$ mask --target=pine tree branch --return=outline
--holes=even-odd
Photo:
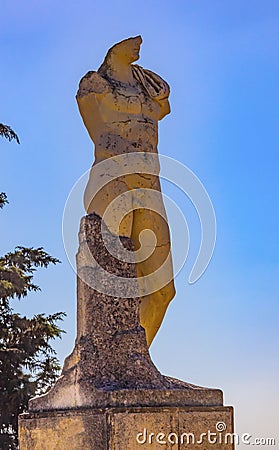
[[[14,132],[10,126],[0,123],[0,135],[5,138],[9,140],[9,141],[14,140],[16,140],[17,143],[20,144],[19,138],[17,134]]]
[[[3,192],[1,193],[0,194],[0,209],[4,207],[3,206],[8,203],[9,203],[7,199],[7,195]]]

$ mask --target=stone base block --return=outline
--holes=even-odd
[[[84,409],[30,413],[21,415],[19,420],[20,450],[142,450],[165,450],[169,449],[176,450],[186,449],[191,450],[202,450],[206,449],[223,450],[231,450],[235,448],[233,442],[233,407],[228,407],[142,407],[128,408]]]

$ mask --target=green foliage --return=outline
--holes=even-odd
[[[44,393],[55,381],[60,370],[59,362],[50,342],[55,338],[60,337],[63,331],[57,324],[66,315],[61,312],[50,315],[41,314],[35,315],[31,319],[14,312],[10,304],[11,299],[24,297],[31,291],[36,291],[40,289],[33,281],[33,274],[38,267],[46,267],[51,263],[55,264],[59,261],[49,255],[41,248],[36,249],[32,248],[18,247],[13,251],[0,258],[0,448],[11,449],[17,448],[17,416],[27,409],[28,401],[32,396]]]
[[[8,126],[1,123],[0,124],[0,135],[10,141],[14,139],[19,145],[20,143],[19,139],[17,135],[14,131],[13,131],[11,127]],[[0,209],[3,208],[4,205],[8,203],[7,197],[5,193],[3,192],[1,193],[0,194]]]
[[[0,194],[0,209],[3,208],[4,205],[8,203],[7,197],[5,193],[3,192],[1,193]]]
[[[28,402],[31,397],[45,393],[54,383],[60,371],[60,366],[54,350],[51,345],[52,340],[61,336],[63,331],[58,325],[65,315],[62,311],[51,315],[39,314],[31,318],[24,317],[14,311],[10,303],[15,299],[21,299],[27,296],[29,292],[41,290],[33,281],[33,277],[36,270],[41,267],[47,268],[51,264],[56,264],[60,261],[46,253],[42,247],[37,248],[20,246],[0,258],[0,450],[18,449],[18,415],[28,409]],[[15,139],[19,144],[19,139],[10,127],[0,124],[0,134],[9,140]],[[0,209],[7,203],[6,193],[0,193]]]
[[[17,135],[12,129],[12,128],[8,126],[1,123],[0,124],[0,135],[9,140],[10,141],[15,139],[18,144],[20,143],[19,139]]]
[[[37,267],[46,267],[51,263],[55,264],[60,261],[50,256],[41,248],[33,249],[35,248],[27,248],[19,246],[20,247],[16,247],[16,251],[9,253],[0,258],[0,298],[3,305],[5,305],[10,299],[15,297],[20,298],[25,297],[29,291],[36,291],[40,289],[38,286],[32,283],[33,273]]]

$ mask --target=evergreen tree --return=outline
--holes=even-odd
[[[0,136],[1,136],[9,140],[9,141],[14,140],[19,144],[20,142],[18,136],[13,130],[12,128],[7,125],[0,123]],[[6,194],[3,192],[1,193],[0,194],[0,208],[1,208],[7,203],[8,203]]]
[[[55,381],[60,371],[60,366],[51,342],[54,338],[61,337],[63,330],[56,324],[66,315],[62,311],[51,315],[39,314],[30,319],[15,312],[10,303],[15,299],[21,299],[27,296],[29,292],[41,290],[33,281],[34,272],[40,267],[46,267],[50,264],[57,264],[59,260],[49,255],[41,248],[29,248],[20,246],[0,258],[0,449],[5,450],[18,448],[18,428],[17,423],[19,414],[27,410],[29,399],[35,395],[44,394]],[[11,128],[0,124],[0,134],[9,140],[14,139],[19,143],[18,137]],[[7,203],[6,193],[0,193],[0,209]]]
[[[19,144],[20,142],[18,136],[13,130],[12,128],[7,125],[0,123],[0,135],[5,138],[9,140],[10,141],[14,139]]]

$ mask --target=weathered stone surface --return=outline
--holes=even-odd
[[[122,298],[116,298],[99,292],[91,287],[97,270],[92,261],[112,273],[136,279],[136,264],[124,262],[109,253],[103,243],[101,230],[102,220],[95,213],[82,218],[79,236],[80,245],[77,257],[78,274],[84,271],[83,279],[78,277],[78,320],[76,345],[72,354],[66,359],[62,373],[56,384],[47,394],[30,400],[28,410],[33,411],[86,407],[158,405],[222,405],[222,392],[217,389],[206,389],[164,376],[156,369],[150,357],[144,331],[139,322],[139,311],[140,299],[135,288],[135,298],[125,298],[125,291]],[[117,247],[116,236],[112,235],[103,224],[107,242],[111,240],[110,244]],[[133,251],[133,242],[128,238],[121,238],[124,248]]]
[[[156,369],[150,357],[148,348],[160,325],[169,302],[174,294],[168,225],[161,197],[157,156],[157,122],[169,112],[168,96],[169,90],[167,83],[155,74],[130,63],[138,58],[141,37],[124,40],[112,48],[98,71],[87,74],[81,82],[77,98],[82,117],[95,146],[96,165],[91,172],[85,198],[88,215],[82,219],[79,234],[79,250],[77,256],[77,336],[73,353],[66,358],[61,376],[51,390],[45,395],[29,400],[29,413],[20,416],[20,450],[136,450],[142,448],[182,449],[184,444],[170,441],[170,437],[180,439],[182,433],[192,433],[198,440],[201,433],[214,432],[217,421],[226,423],[227,431],[231,432],[233,427],[232,408],[223,407],[222,391],[195,386],[163,375]],[[141,157],[135,161],[114,160],[117,176],[110,167],[95,177],[102,161],[110,157],[132,155],[135,148]],[[152,233],[139,249],[144,228],[154,231],[157,241],[151,257],[141,258],[154,245]],[[96,186],[104,177],[113,178],[112,184],[102,188],[97,196],[90,197]],[[117,196],[131,190],[138,193],[131,198],[121,197],[120,202],[107,213],[107,208]],[[218,441],[216,445],[208,444],[217,450],[233,450],[233,445]],[[156,287],[159,277],[157,270],[164,260],[168,260],[162,272],[163,285]],[[192,450],[209,448],[207,443],[196,443],[186,444]],[[123,176],[118,171],[135,164],[134,170]],[[154,165],[151,177],[146,176],[145,166]],[[147,204],[155,208],[150,215],[145,212]],[[145,196],[140,189],[159,194]],[[124,220],[118,220],[119,208]],[[147,278],[155,270],[156,277]],[[149,292],[151,286],[156,288]],[[166,443],[158,442],[166,439]]]
[[[152,450],[167,449],[183,449],[196,450],[212,448],[216,450],[233,450],[234,446],[228,433],[233,433],[233,410],[229,407],[143,407],[139,408],[119,408],[74,410],[61,412],[33,413],[22,415],[20,421],[20,450],[133,450],[148,449]],[[225,430],[219,432],[216,427],[217,423],[225,424]]]
[[[22,415],[19,421],[19,432],[20,450],[98,450],[107,449],[107,432],[106,415],[94,410],[87,410],[83,411],[70,411],[46,413],[42,414],[26,414]]]
[[[96,71],[90,71],[81,79],[76,97],[81,116],[95,147],[95,160],[91,170],[84,198],[86,213],[95,213],[102,217],[112,233],[129,237],[133,240],[136,250],[140,248],[147,253],[152,246],[153,252],[146,258],[136,257],[140,296],[144,298],[140,306],[140,323],[145,329],[149,347],[159,329],[169,303],[175,295],[169,231],[166,213],[162,197],[159,176],[160,167],[158,157],[158,121],[171,112],[168,99],[170,91],[169,85],[158,75],[133,63],[139,59],[139,53],[142,40],[141,35],[118,42],[109,50],[101,67]],[[159,282],[158,274],[150,278],[164,263],[164,270]],[[151,230],[149,234],[145,234],[140,243],[139,235],[146,229]],[[110,176],[107,184],[103,184],[105,174]],[[126,156],[126,163],[118,156]],[[157,236],[155,243],[153,235]]]

